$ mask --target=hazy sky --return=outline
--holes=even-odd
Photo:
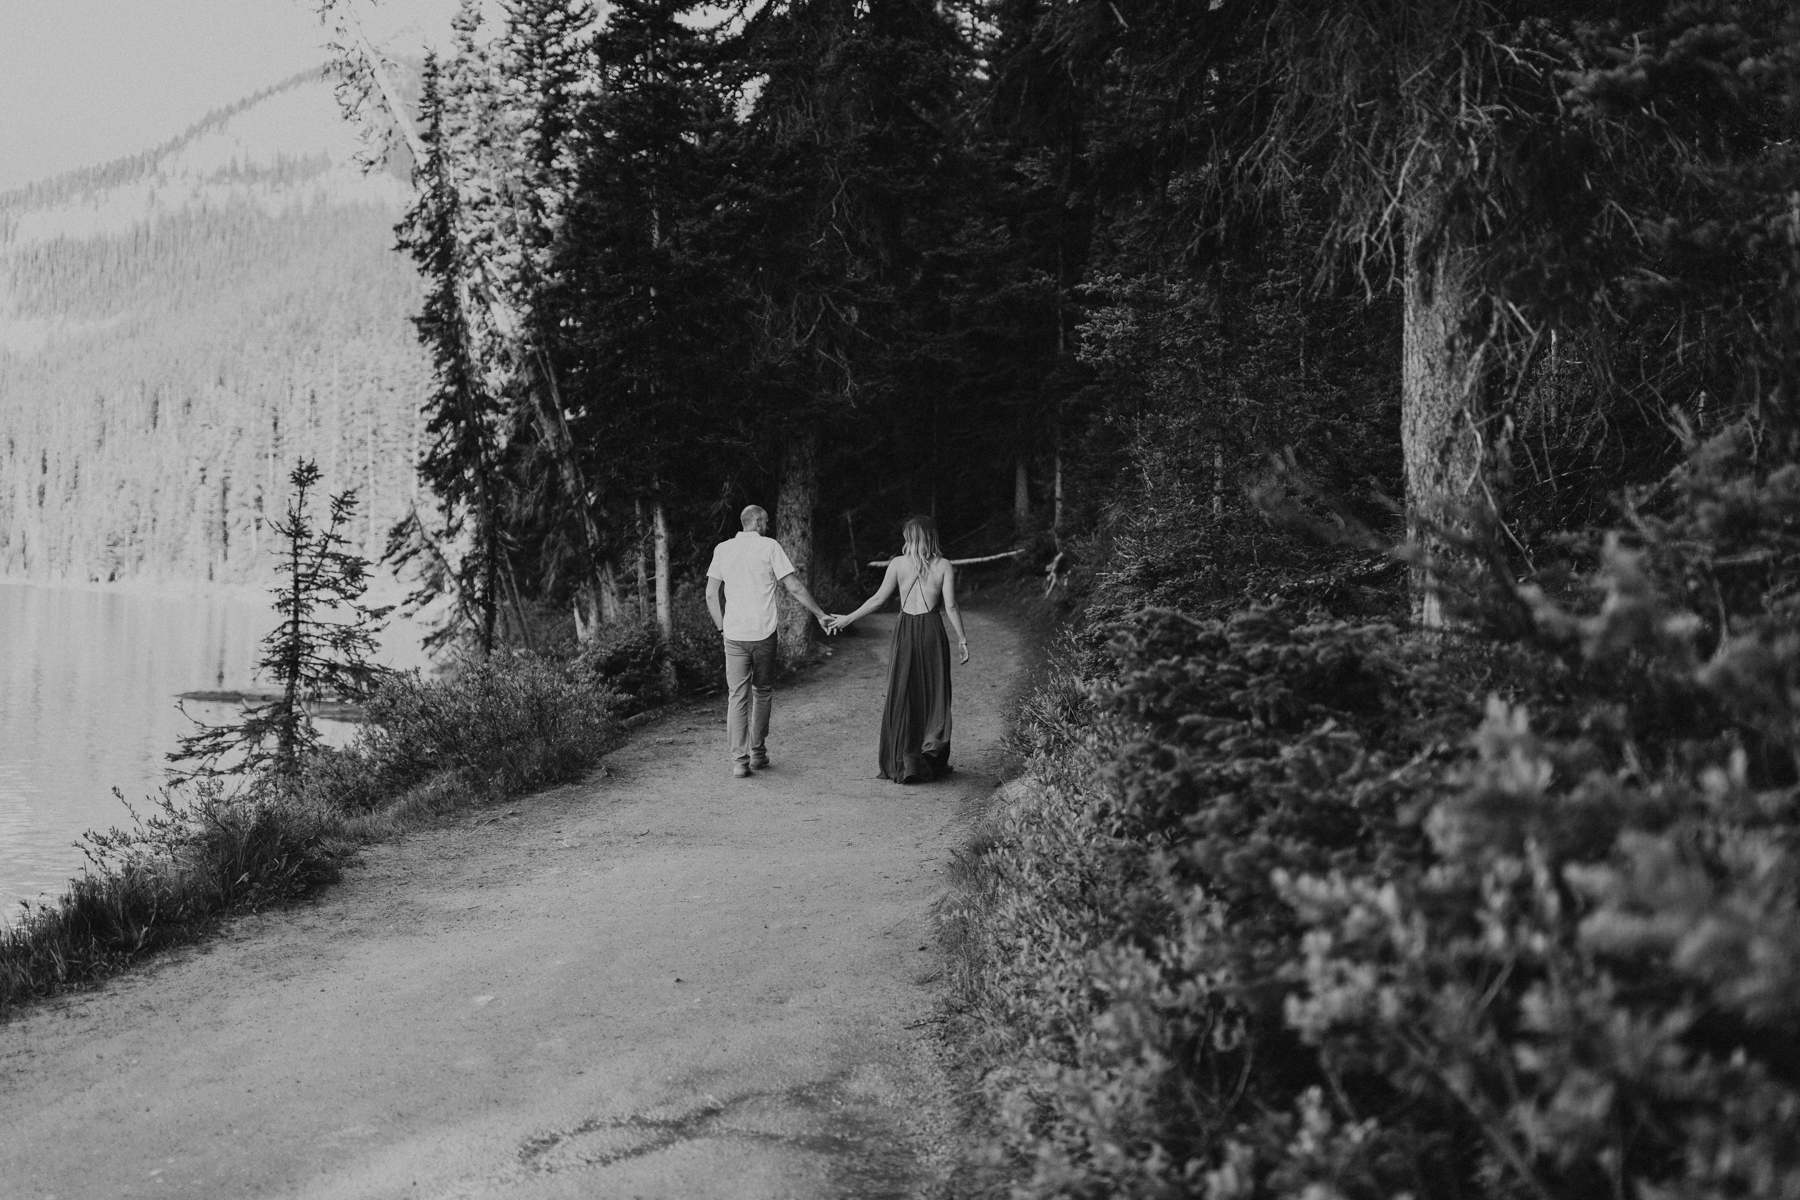
[[[325,60],[324,37],[311,0],[0,0],[0,190],[152,147],[178,133],[209,112]],[[348,0],[357,5],[372,36],[391,40],[394,49],[415,52],[429,42],[442,45],[457,0]]]

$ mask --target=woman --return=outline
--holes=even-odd
[[[840,630],[883,605],[896,592],[901,596],[901,610],[893,637],[886,699],[880,729],[880,777],[906,784],[931,779],[948,771],[951,734],[951,685],[949,644],[944,627],[947,620],[957,640],[962,664],[969,662],[969,650],[956,601],[954,567],[941,553],[935,523],[928,517],[912,517],[903,524],[904,553],[889,561],[884,578],[876,592],[852,614],[832,617],[832,631]]]

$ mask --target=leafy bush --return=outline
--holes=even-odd
[[[673,634],[669,651],[675,663],[677,688],[681,694],[694,694],[717,690],[723,683],[722,651],[718,631],[714,628],[704,601],[703,584],[685,583],[676,588],[672,601],[673,617]]]
[[[469,664],[450,680],[428,681],[415,672],[393,676],[380,684],[366,706],[367,723],[349,750],[315,760],[313,794],[326,796],[339,810],[366,810],[441,773],[455,774],[476,796],[512,795],[575,777],[617,743],[614,690],[579,664],[566,664],[520,651]]]
[[[604,627],[575,655],[580,669],[598,678],[614,693],[619,715],[631,715],[717,685],[722,672],[718,634],[711,624],[700,588],[690,583],[678,586],[671,599],[673,635],[665,640],[654,622],[628,622]]]
[[[1286,1110],[1328,1077],[1283,1017],[1301,952],[1301,924],[1276,891],[1274,871],[1284,868],[1397,870],[1424,851],[1415,811],[1420,790],[1454,753],[1443,734],[1466,706],[1458,687],[1383,627],[1302,621],[1289,612],[1260,611],[1209,622],[1155,609],[1117,628],[1086,714],[1070,712],[1068,676],[1048,682],[1026,709],[1060,716],[1037,741],[1024,781],[981,841],[970,890],[947,913],[962,964],[957,993],[972,1016],[967,1031],[994,1063],[1029,1062],[1033,1070],[999,1069],[987,1082],[1005,1146],[1031,1161],[1030,1195],[1160,1195],[1181,1187],[1231,1135],[1287,1141]],[[1069,736],[1085,714],[1087,737]]]
[[[1424,1107],[1456,1112],[1482,1152],[1474,1175],[1484,1195],[1792,1195],[1800,1184],[1800,1158],[1790,1133],[1800,1102],[1790,1035],[1800,1021],[1794,988],[1800,929],[1791,836],[1800,796],[1754,792],[1728,768],[1647,780],[1597,766],[1591,742],[1550,743],[1533,735],[1522,711],[1495,701],[1478,737],[1479,760],[1457,778],[1428,821],[1436,856],[1432,869],[1387,880],[1351,873],[1282,879],[1283,891],[1308,926],[1304,992],[1291,1000],[1288,1016],[1339,1078],[1378,1077]],[[1410,1150],[1423,1132],[1416,1112],[1382,1130],[1379,1139]]]
[[[670,648],[654,624],[634,622],[605,626],[580,652],[583,669],[607,683],[619,696],[625,713],[647,709],[667,699],[669,690],[667,679],[671,663]]]
[[[1691,447],[1659,513],[1628,509],[1629,529],[1607,539],[1591,602],[1570,609],[1526,588],[1541,636],[1579,670],[1574,697],[1536,733],[1525,708],[1494,700],[1474,740],[1478,760],[1449,779],[1426,824],[1434,851],[1430,870],[1388,880],[1345,874],[1284,879],[1284,890],[1309,927],[1306,989],[1289,1016],[1339,1073],[1379,1075],[1395,1087],[1458,1109],[1483,1150],[1478,1174],[1488,1195],[1786,1196],[1800,1193],[1800,1150],[1790,1133],[1800,1109],[1800,1059],[1791,1048],[1800,1024],[1800,890],[1797,880],[1800,639],[1792,583],[1800,530],[1800,478],[1779,428],[1764,427],[1755,449],[1742,426]],[[1386,1135],[1401,1144],[1416,1130],[1397,1123]]]
[[[1532,636],[1512,646],[1253,609],[1211,621],[1153,609],[1115,626],[1107,651],[1066,660],[1093,681],[1078,704],[1067,672],[1028,703],[1019,742],[1031,757],[964,861],[965,886],[945,912],[961,1011],[994,1135],[1020,1196],[1390,1197],[1768,1197],[1800,1195],[1800,1053],[1800,600],[1800,473],[1778,427],[1693,442],[1686,466],[1627,510],[1586,595],[1532,584],[1518,593]]]
[[[633,622],[603,627],[592,641],[582,647],[577,657],[580,667],[603,680],[616,696],[620,715],[630,715],[673,701],[677,696],[702,691],[717,685],[722,673],[718,633],[712,626],[699,587],[683,583],[671,597],[673,635],[665,640],[653,622]]]

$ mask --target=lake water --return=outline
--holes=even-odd
[[[269,685],[252,677],[262,638],[276,620],[267,600],[239,595],[180,597],[102,590],[0,583],[0,922],[23,900],[55,897],[86,863],[76,844],[84,831],[128,824],[129,814],[112,789],[142,809],[163,779],[165,756],[194,725],[175,708],[177,694],[197,690],[242,690]],[[383,637],[383,661],[398,667],[426,666],[415,631],[398,627]],[[189,702],[188,711],[204,721],[219,722],[235,715],[231,706]]]

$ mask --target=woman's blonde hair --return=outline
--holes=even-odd
[[[912,516],[905,521],[902,529],[905,554],[914,559],[922,566],[928,566],[942,555],[935,522],[928,516]]]

